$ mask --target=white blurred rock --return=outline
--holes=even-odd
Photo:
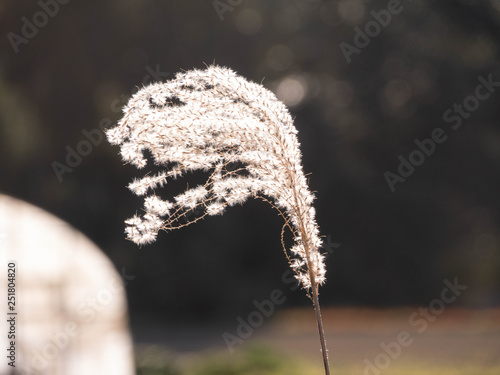
[[[126,296],[122,279],[104,253],[81,233],[54,216],[32,205],[0,194],[0,274],[1,334],[2,352],[9,348],[7,314],[7,265],[10,260],[16,262],[16,366],[17,374],[70,375],[134,375],[133,347],[128,325]],[[8,364],[9,360],[2,354],[0,361],[0,374],[8,374],[12,369]]]

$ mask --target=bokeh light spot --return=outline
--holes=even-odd
[[[365,14],[365,7],[363,3],[359,0],[341,0],[338,5],[338,11],[340,15],[347,23],[352,24],[357,24],[361,21]]]
[[[278,85],[277,90],[276,88],[277,97],[284,102],[286,106],[293,107],[299,105],[304,99],[306,95],[307,91],[307,85],[306,81],[302,78],[298,76],[289,76],[282,80]]]
[[[244,9],[238,13],[235,18],[236,27],[242,34],[249,35],[253,35],[259,32],[262,28],[263,23],[261,14],[257,10],[251,9]]]
[[[397,107],[404,105],[407,101],[411,98],[412,92],[411,88],[406,80],[398,79],[394,79],[387,84],[384,91],[385,98],[390,105]]]

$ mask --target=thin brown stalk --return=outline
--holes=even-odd
[[[329,366],[328,351],[326,345],[326,341],[323,326],[321,313],[320,309],[319,298],[317,288],[318,290],[318,286],[315,282],[315,284],[312,288],[312,292],[313,296],[312,295],[313,305],[315,310],[318,329],[320,338],[322,355],[324,364],[325,371],[325,375],[330,375]]]

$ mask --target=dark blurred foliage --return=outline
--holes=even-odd
[[[111,127],[120,117],[119,109],[134,91],[155,74],[163,81],[181,69],[201,68],[213,62],[230,67],[246,78],[263,83],[289,105],[299,131],[304,165],[317,199],[318,222],[323,234],[339,245],[328,259],[328,281],[321,290],[322,305],[376,305],[426,304],[440,296],[443,280],[456,278],[469,287],[456,305],[489,306],[500,303],[499,209],[500,205],[500,129],[498,124],[500,92],[494,92],[456,131],[442,119],[445,111],[474,93],[480,75],[500,81],[500,0],[401,1],[402,10],[348,64],[340,48],[342,41],[353,45],[357,25],[361,30],[374,18],[370,12],[387,9],[388,1],[244,0],[219,18],[212,1],[104,0],[97,2],[73,0],[59,7],[58,13],[15,53],[7,33],[21,34],[24,16],[30,21],[41,8],[38,2],[5,0],[0,3],[0,154],[1,162],[0,191],[31,202],[63,218],[90,237],[110,256],[119,271],[131,276],[127,288],[132,314],[230,319],[253,309],[252,301],[266,299],[274,288],[285,291],[287,306],[309,303],[302,291],[293,291],[281,278],[288,267],[280,245],[281,218],[262,201],[254,201],[187,228],[159,236],[156,244],[140,249],[123,238],[123,221],[140,208],[141,202],[124,187],[138,173],[132,166],[123,166],[116,147],[99,141],[72,171],[63,174],[61,183],[53,170],[53,162],[65,163],[69,147],[74,150],[87,139],[81,131],[99,129],[100,123]],[[442,127],[449,137],[392,193],[384,176],[385,171],[397,172],[400,154],[406,159],[416,147],[414,140],[428,138],[436,127]]]

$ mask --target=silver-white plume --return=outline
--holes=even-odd
[[[143,217],[135,216],[126,221],[128,238],[138,244],[145,244],[155,241],[159,230],[170,230],[196,221],[204,216],[222,214],[227,207],[245,202],[248,197],[262,197],[272,202],[283,214],[294,236],[294,244],[290,250],[289,262],[305,289],[325,282],[324,258],[319,250],[321,243],[312,205],[313,199],[303,172],[297,132],[287,108],[268,90],[261,85],[246,80],[228,68],[211,66],[204,70],[194,70],[177,74],[176,79],[163,83],[156,83],[143,88],[132,97],[124,109],[124,115],[117,126],[106,133],[111,144],[120,145],[123,160],[140,168],[145,168],[148,162],[143,152],[148,149],[156,165],[165,166],[165,170],[133,181],[128,187],[137,195],[145,196]],[[154,194],[156,190],[172,178],[177,178],[197,169],[208,172],[206,184],[191,188],[167,201]],[[202,214],[187,221],[178,221],[195,209]]]

